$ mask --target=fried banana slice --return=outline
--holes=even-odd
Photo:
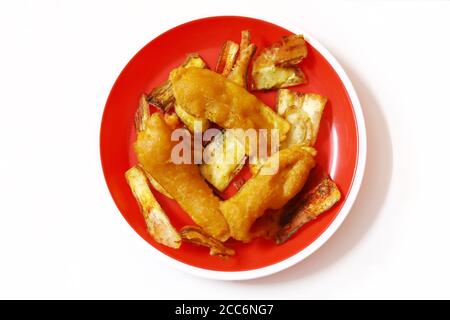
[[[171,81],[167,80],[159,86],[154,88],[147,97],[147,101],[152,104],[158,107],[164,111],[167,111],[174,107],[175,99],[173,95]],[[180,67],[185,68],[193,68],[191,67],[200,68],[208,68],[206,63],[197,53],[193,53],[188,55],[183,63]]]
[[[290,127],[289,123],[270,108],[246,90],[213,71],[205,69],[191,68],[186,69],[182,68],[178,68],[172,72],[170,76],[176,101],[185,111],[194,116],[200,118],[205,118],[216,123],[223,128],[258,129],[279,129],[280,141],[284,140]]]
[[[239,50],[239,45],[233,41],[227,40],[223,45],[220,53],[218,59],[215,70],[217,73],[221,74],[226,77],[228,76],[232,69],[238,56]]]
[[[282,38],[281,42],[278,42],[267,48],[263,49],[260,55],[254,60],[252,72],[253,84],[253,89],[258,90],[267,90],[277,88],[283,88],[298,85],[306,82],[306,76],[297,65],[301,60],[307,56],[307,48],[306,43],[302,35],[290,35]]]
[[[246,154],[245,146],[235,135],[233,130],[224,130],[224,131],[215,136],[213,140],[206,146],[204,152],[207,156],[203,164],[200,165],[200,172],[205,179],[219,191],[224,191],[232,180],[239,172],[245,164]]]
[[[324,176],[314,188],[300,197],[299,199],[287,205],[283,210],[280,220],[281,229],[278,232],[276,236],[276,242],[279,244],[283,243],[298,231],[297,230],[310,221],[316,219],[321,214],[328,210],[341,199],[341,194],[335,182],[327,176]]]
[[[321,119],[325,106],[327,102],[327,98],[318,94],[310,93],[305,94],[292,91],[288,89],[279,89],[277,96],[276,109],[279,114],[284,116],[287,121],[291,124],[291,128],[284,145],[285,147],[294,144],[299,144],[313,146],[317,139]]]
[[[248,68],[251,60],[257,48],[255,44],[250,43],[250,32],[251,31],[247,30],[242,31],[239,55],[231,71],[228,76],[228,79],[232,81],[238,85],[247,89],[248,87],[247,81],[248,75]]]
[[[146,129],[138,134],[134,147],[137,158],[142,167],[169,193],[194,221],[197,224],[208,234],[219,240],[224,241],[229,237],[229,231],[227,223],[219,208],[220,199],[214,195],[212,190],[201,176],[198,166],[194,164],[176,164],[172,162],[172,151],[177,143],[171,140],[172,131],[167,125],[160,114],[154,113],[147,122]]]
[[[231,236],[237,240],[245,242],[250,241],[252,237],[251,228],[254,222],[265,213],[267,209],[278,209],[282,207],[301,190],[308,177],[310,171],[315,165],[315,161],[309,150],[297,145],[295,145],[287,149],[282,150],[269,158],[264,164],[257,174],[247,181],[245,185],[233,196],[220,204],[220,208],[227,221],[230,228]],[[278,170],[275,174],[267,175],[262,173],[262,169],[274,166],[278,162]]]
[[[201,131],[203,132],[210,127],[210,123],[207,119],[195,117],[186,112],[185,110],[176,103],[175,102],[174,107],[175,113],[177,114],[179,118],[184,124],[188,130],[192,133],[194,132],[195,122],[197,121],[201,126]]]
[[[169,219],[166,215],[153,195],[147,183],[147,179],[145,173],[138,167],[136,166],[129,169],[125,174],[126,180],[130,187],[132,192],[138,203],[145,220],[147,226],[147,230],[154,239],[157,242],[172,248],[178,249],[181,244],[181,239],[179,234],[171,224]]]
[[[191,243],[203,246],[209,248],[209,254],[212,256],[217,256],[226,257],[234,255],[235,251],[232,249],[227,247],[221,242],[204,233],[202,229],[196,226],[185,226],[180,230],[180,234],[183,240]]]

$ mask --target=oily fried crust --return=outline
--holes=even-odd
[[[340,200],[341,194],[335,182],[329,176],[323,176],[319,181],[316,186],[302,196],[296,201],[292,201],[286,205],[280,218],[280,225],[281,227],[276,236],[276,242],[279,244],[283,243],[299,230],[304,225],[310,221],[316,219],[321,214],[327,211],[336,203]]]
[[[164,111],[167,111],[174,107],[175,99],[172,89],[172,85],[170,81],[166,80],[163,84],[154,88],[147,97],[147,101],[152,104]],[[193,67],[200,68],[208,68],[206,62],[196,53],[192,53],[187,56],[185,60],[181,66],[183,68],[189,68]]]
[[[194,226],[185,226],[180,230],[180,234],[184,242],[185,241],[191,243],[209,248],[209,255],[214,256],[226,257],[234,255],[235,251],[232,249],[227,247],[221,242],[215,239],[204,232],[200,227]]]
[[[231,71],[234,65],[238,55],[239,51],[239,45],[233,41],[227,40],[223,45],[218,58],[215,70],[217,73],[221,74],[226,77]]]

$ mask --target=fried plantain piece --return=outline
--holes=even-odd
[[[227,40],[223,45],[220,53],[218,59],[215,70],[217,73],[221,74],[226,77],[228,76],[232,69],[238,56],[239,50],[239,45],[233,41]]]
[[[204,154],[208,155],[204,163],[200,165],[200,172],[205,179],[219,191],[224,191],[234,177],[238,174],[245,164],[246,154],[245,146],[235,135],[233,129],[229,129],[223,131],[215,136],[213,140],[205,147]]]
[[[331,178],[326,175],[324,175],[315,186],[308,192],[304,194],[298,199],[293,199],[294,201],[288,203],[283,210],[280,217],[280,225],[281,227],[276,236],[276,242],[279,244],[283,243],[299,230],[304,225],[310,221],[316,219],[321,214],[327,211],[339,201],[341,197],[341,194],[335,182]]]
[[[200,227],[194,226],[185,226],[180,230],[180,234],[183,240],[191,243],[203,246],[209,248],[209,255],[214,256],[226,257],[234,255],[235,251],[232,249],[227,247],[221,242],[215,239],[204,232]]]
[[[251,228],[254,222],[265,213],[267,209],[278,209],[282,207],[301,190],[308,177],[310,171],[315,165],[315,161],[309,150],[297,145],[295,145],[271,156],[264,164],[257,174],[248,180],[240,190],[233,196],[220,204],[220,208],[227,221],[230,228],[231,236],[237,240],[245,242],[250,241],[252,237]],[[263,169],[271,167],[278,164],[278,171],[273,174],[265,174]]]
[[[142,94],[140,99],[137,111],[136,110],[134,120],[135,128],[136,132],[140,132],[144,130],[147,119],[150,117],[150,111],[149,107],[145,94]]]
[[[220,199],[214,195],[212,190],[200,174],[198,166],[192,163],[188,164],[183,163],[175,164],[172,158],[172,153],[177,143],[171,140],[172,130],[167,126],[160,113],[154,113],[147,122],[146,129],[138,134],[134,147],[137,158],[142,167],[169,193],[186,212],[205,232],[219,240],[226,240],[229,236],[229,231],[227,223],[219,208]]]
[[[191,115],[182,108],[179,104],[175,103],[174,108],[175,112],[179,118],[190,132],[193,133],[194,131],[195,121],[199,122],[200,125],[201,123],[201,131],[203,132],[210,127],[210,123],[207,119],[195,117]]]
[[[167,111],[174,107],[175,99],[173,95],[171,81],[167,80],[159,86],[154,88],[147,97],[147,101],[152,104],[158,107],[164,111]],[[190,53],[186,58],[182,65],[179,67],[186,68],[208,68],[206,62],[196,53]]]
[[[291,128],[287,135],[287,138],[282,147],[286,147],[295,144],[300,144],[309,146],[313,146],[316,142],[322,115],[327,102],[327,98],[315,93],[300,93],[292,91],[288,89],[279,89],[277,96],[276,109],[279,114],[284,116],[287,121],[291,124]]]
[[[248,87],[247,81],[248,75],[248,68],[251,60],[257,48],[256,45],[251,43],[249,30],[244,30],[241,34],[241,40],[238,58],[227,78],[232,81],[238,85],[247,89]]]
[[[150,190],[145,173],[139,168],[139,167],[135,166],[126,171],[125,176],[127,181],[144,217],[148,232],[154,239],[156,241],[169,247],[178,249],[181,244],[181,239],[179,234],[171,224],[169,219],[164,212]]]
[[[192,68],[186,69],[180,68],[173,71],[170,76],[176,101],[185,111],[194,116],[200,118],[205,118],[213,122],[226,129],[237,128],[245,130],[250,128],[257,129],[279,129],[280,140],[284,140],[290,127],[289,123],[257,98],[246,90],[213,71],[204,69]]]
[[[307,56],[307,48],[306,43],[302,35],[291,35],[282,38],[281,42],[274,43],[273,45],[262,50],[261,54],[254,60],[252,72],[252,89],[257,90],[267,90],[277,88],[283,88],[298,85],[306,82],[306,76],[297,65],[299,62]]]

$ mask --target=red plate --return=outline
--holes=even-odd
[[[246,17],[224,16],[192,21],[169,30],[150,42],[133,57],[118,77],[111,91],[104,110],[100,138],[101,160],[106,181],[112,196],[121,213],[134,230],[153,247],[172,259],[166,259],[176,266],[202,276],[224,279],[242,279],[259,277],[281,270],[303,259],[315,250],[331,236],[348,213],[359,189],[364,168],[366,149],[364,121],[359,103],[351,83],[338,63],[316,40],[305,34],[309,47],[308,57],[300,64],[308,79],[308,84],[291,88],[301,92],[316,92],[329,98],[323,115],[316,147],[318,151],[317,162],[321,167],[326,169],[337,183],[343,195],[341,201],[330,210],[302,228],[299,232],[283,245],[276,245],[270,241],[258,239],[249,244],[231,243],[237,254],[226,260],[210,256],[205,248],[185,244],[178,250],[165,247],[155,242],[147,232],[144,220],[124,178],[124,172],[136,162],[132,149],[134,139],[133,118],[141,94],[147,92],[167,79],[168,73],[182,62],[188,53],[198,52],[213,69],[223,41],[232,40],[239,43],[241,30],[250,29],[253,41],[260,50],[292,32],[267,22]],[[155,195],[177,229],[192,222],[176,203],[155,191]],[[269,105],[274,106],[275,92],[256,94]],[[295,29],[295,33],[305,33]]]

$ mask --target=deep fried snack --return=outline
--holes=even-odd
[[[290,35],[282,38],[281,42],[278,42],[267,48],[263,49],[260,55],[254,60],[252,72],[253,84],[253,89],[258,90],[267,90],[277,88],[283,88],[296,85],[301,84],[306,82],[306,76],[297,65],[301,60],[307,56],[307,48],[306,43],[302,35]]]
[[[195,117],[188,113],[180,106],[176,103],[174,105],[174,109],[176,114],[190,132],[192,133],[194,132],[195,122],[197,121],[201,126],[201,130],[202,132],[209,128],[210,124],[210,123],[207,119]]]
[[[171,141],[171,131],[162,118],[160,114],[154,113],[147,122],[145,131],[139,133],[136,141],[134,145],[134,149],[139,162],[143,167],[179,204],[193,220],[197,224],[208,234],[224,242],[229,236],[228,225],[219,208],[219,198],[215,196],[205,181],[200,174],[198,166],[194,164],[176,164],[171,161],[171,155],[175,142]]]
[[[248,76],[248,68],[251,60],[257,48],[255,44],[250,43],[250,30],[243,30],[241,36],[241,41],[240,46],[239,55],[232,69],[227,78],[242,87],[248,88],[247,80]]]
[[[281,227],[276,236],[276,242],[279,244],[283,243],[299,230],[304,225],[310,221],[316,219],[321,214],[327,211],[336,203],[340,200],[341,194],[335,182],[329,176],[323,176],[319,181],[315,187],[294,201],[288,203],[285,208],[283,208],[280,218],[280,222]]]
[[[233,41],[227,40],[223,45],[220,53],[218,59],[215,70],[217,73],[221,74],[226,77],[228,76],[232,69],[238,56],[239,50],[239,45]]]
[[[293,144],[300,144],[310,146],[314,146],[316,141],[320,125],[321,117],[327,102],[327,98],[315,93],[307,93],[305,94],[292,91],[288,89],[279,89],[277,96],[276,109],[279,114],[284,116],[287,121],[291,124],[291,129],[287,136],[287,140],[283,142],[284,148]]]
[[[125,174],[126,179],[137,202],[144,217],[148,232],[154,239],[156,241],[169,247],[178,249],[181,244],[181,239],[179,234],[171,224],[169,219],[164,212],[150,190],[145,173],[140,168],[136,166],[129,169]]]
[[[238,174],[245,164],[246,152],[244,144],[237,138],[236,138],[233,130],[224,130],[224,131],[216,135],[212,141],[205,147],[204,154],[208,154],[208,158],[199,166],[202,176],[219,191],[224,191],[234,177]]]
[[[230,228],[231,236],[237,240],[247,242],[252,239],[251,228],[254,222],[265,213],[267,209],[278,209],[282,207],[301,190],[308,177],[310,171],[315,165],[315,161],[309,150],[297,145],[295,145],[287,149],[282,150],[268,159],[258,173],[249,180],[246,183],[234,196],[220,204],[220,208],[226,219]],[[270,175],[263,174],[261,169],[273,167],[278,160],[278,172],[274,174]]]
[[[253,95],[246,90],[213,71],[205,69],[191,68],[186,69],[182,68],[178,68],[171,73],[170,77],[176,102],[187,112],[195,117],[204,118],[216,123],[223,128],[240,128],[245,130],[250,128],[259,129],[279,129],[280,141],[284,140],[290,127],[289,123]]]
[[[145,95],[143,94],[140,99],[139,102],[138,109],[136,110],[134,119],[135,129],[137,133],[142,131],[145,130],[145,125],[147,120],[150,116],[150,109]]]
[[[191,243],[203,246],[209,248],[209,254],[212,256],[218,256],[225,257],[234,255],[235,251],[232,249],[227,247],[221,242],[205,233],[202,229],[196,226],[185,226],[180,230],[180,234],[183,240]]]
[[[147,101],[152,104],[158,107],[164,111],[167,111],[174,107],[175,99],[173,95],[171,82],[167,79],[164,83],[159,86],[154,88],[147,97]],[[192,53],[187,56],[185,60],[181,66],[183,68],[190,68],[194,67],[199,68],[207,68],[206,62],[196,53]]]

